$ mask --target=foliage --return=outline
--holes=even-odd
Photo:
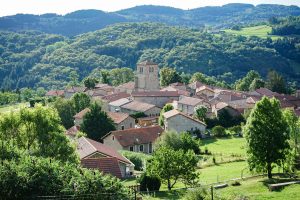
[[[0,119],[0,133],[3,140],[8,141],[13,141],[18,148],[22,150],[26,150],[30,151],[32,155],[55,158],[55,159],[63,161],[69,161],[75,163],[77,162],[77,156],[74,148],[64,134],[65,130],[60,124],[60,119],[55,109],[47,107],[43,107],[38,105],[34,108],[23,108],[18,112],[12,112],[3,115]]]
[[[135,119],[146,117],[148,116],[143,112],[139,112],[129,115]]]
[[[163,86],[167,86],[171,84],[171,83],[180,82],[181,82],[181,78],[179,74],[178,74],[174,68],[164,67],[160,69],[160,85]]]
[[[202,105],[200,105],[196,107],[195,108],[194,112],[197,119],[201,121],[204,121],[206,117],[206,114],[208,110],[206,106]]]
[[[242,132],[242,127],[239,125],[235,125],[237,126],[230,127],[228,130],[234,134],[239,134],[239,136]]]
[[[209,196],[209,195],[206,189],[202,188],[198,188],[191,190],[185,194],[186,195],[182,198],[185,200],[205,200],[212,199]]]
[[[182,132],[184,133],[179,133],[172,131],[167,131],[163,133],[161,137],[159,137],[155,143],[155,148],[158,148],[162,146],[167,146],[175,150],[179,150],[181,149],[185,152],[191,150],[196,154],[200,154],[200,140],[198,140],[192,137],[190,133]]]
[[[244,135],[246,136],[247,144],[248,162],[251,170],[255,169],[257,171],[268,171],[268,178],[272,178],[272,168],[276,165],[281,165],[285,161],[289,148],[288,139],[289,137],[287,124],[282,113],[280,109],[280,105],[279,101],[273,98],[271,99],[264,97],[258,102],[257,102],[250,115],[247,120],[247,122],[243,129]]]
[[[195,154],[190,150],[187,153],[182,150],[175,150],[169,147],[165,146],[161,146],[160,148],[156,149],[151,160],[149,160],[149,164],[147,166],[147,171],[150,175],[158,176],[162,181],[167,182],[168,190],[170,190],[173,188],[177,181],[181,180],[183,182],[187,185],[193,185],[198,177],[198,173],[196,172],[196,168],[198,160]]]
[[[72,96],[71,101],[73,102],[76,113],[77,113],[90,106],[91,102],[91,100],[90,98],[87,94],[83,93],[76,93]]]
[[[20,101],[20,95],[16,93],[12,92],[0,92],[0,105],[3,105],[16,103]]]
[[[246,76],[242,79],[238,80],[235,84],[235,89],[239,91],[248,91],[250,90],[250,86],[253,84],[251,83],[256,84],[252,82],[256,80],[256,79],[260,79],[260,76],[258,72],[253,70],[252,70],[248,72]]]
[[[161,182],[159,178],[154,176],[146,175],[148,174],[144,172],[138,180],[138,181],[140,184],[140,190],[143,191],[159,191],[160,185],[161,187]]]
[[[142,153],[127,151],[121,151],[121,154],[127,158],[135,165],[134,168],[136,170],[141,171],[145,169],[145,166],[144,166],[147,161],[147,160],[151,158],[151,156],[146,154]]]
[[[276,71],[272,70],[270,71],[269,72],[267,78],[267,82],[266,84],[267,88],[274,92],[282,93],[286,93],[287,91],[286,84],[284,78],[279,74]]]
[[[160,113],[159,120],[159,124],[160,126],[164,126],[164,118],[163,114],[166,112],[173,110],[174,108],[172,104],[166,104],[162,109]]]
[[[217,124],[222,126],[226,128],[234,126],[239,124],[245,121],[242,115],[231,115],[227,109],[224,109],[220,111],[217,118]]]
[[[69,100],[61,98],[57,98],[53,104],[53,106],[57,111],[61,120],[62,125],[67,129],[71,128],[74,124],[74,120],[73,116],[76,114],[75,105],[74,107],[74,102],[71,100]]]
[[[81,130],[85,133],[86,133],[88,138],[98,141],[101,141],[101,138],[106,134],[116,129],[114,123],[112,119],[108,117],[107,113],[103,111],[102,110],[101,106],[96,102],[95,102],[90,105],[90,111],[86,113],[83,117],[83,122],[81,126]]]
[[[264,80],[257,78],[255,78],[251,83],[249,87],[249,91],[255,91],[255,90],[260,88],[264,88],[266,83],[265,82]]]
[[[227,136],[226,129],[223,127],[218,125],[218,126],[213,127],[212,130],[212,134],[216,137],[223,137]]]
[[[96,85],[99,81],[95,78],[91,77],[86,77],[83,81],[85,87],[87,87],[89,89],[94,89]]]
[[[272,34],[281,35],[300,35],[300,26],[299,28],[300,21],[300,17],[298,16],[288,16],[290,17],[282,18],[273,18],[272,22],[271,20],[272,28]]]

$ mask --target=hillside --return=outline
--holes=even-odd
[[[187,10],[178,9],[170,7],[145,5],[109,13],[97,10],[81,10],[65,15],[48,14],[40,15],[19,14],[17,15],[2,17],[0,19],[0,30],[12,31],[27,30],[35,30],[50,33],[59,34],[67,36],[73,36],[84,33],[101,29],[109,25],[121,22],[154,22],[165,23],[169,25],[174,25],[191,27],[196,28],[201,28],[205,25],[213,26],[217,28],[226,28],[238,24],[248,24],[260,22],[267,20],[272,17],[296,16],[300,16],[300,8],[296,6],[289,6],[265,4],[254,6],[250,4],[228,4],[223,6],[203,7],[195,9]]]
[[[158,62],[160,67],[167,66],[176,68],[179,72],[192,73],[199,71],[209,75],[218,76],[225,76],[229,79],[235,80],[246,74],[249,70],[254,69],[265,75],[271,68],[281,72],[289,81],[300,80],[289,63],[300,63],[299,39],[289,38],[282,40],[273,40],[256,37],[245,37],[222,33],[216,35],[193,29],[175,27],[154,23],[127,23],[114,25],[103,29],[78,36],[72,39],[56,35],[37,32],[0,32],[0,77],[1,87],[7,89],[42,86],[46,88],[55,87],[64,87],[70,79],[71,72],[76,72],[82,79],[96,69],[109,69],[119,67],[126,67],[135,68],[137,62],[148,59]]]

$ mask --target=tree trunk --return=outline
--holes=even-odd
[[[267,171],[269,180],[270,179],[272,178],[272,170],[271,163],[268,163],[267,166]]]
[[[168,179],[168,190],[170,191],[171,190],[171,186],[170,179]]]

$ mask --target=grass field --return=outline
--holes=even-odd
[[[272,28],[269,26],[265,25],[261,25],[259,26],[255,26],[251,27],[243,28],[242,29],[238,31],[229,29],[226,29],[225,32],[228,33],[236,35],[249,36],[247,37],[253,36],[262,37],[260,38],[265,38],[269,37],[275,40],[281,38],[281,36],[271,35],[268,34],[271,33]]]
[[[0,105],[0,113],[6,113],[12,111],[18,110],[23,107],[27,107],[28,105],[28,103],[18,103],[20,104],[11,105],[3,106],[1,107]]]

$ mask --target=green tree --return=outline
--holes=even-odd
[[[150,175],[157,176],[163,181],[167,183],[168,190],[171,190],[174,186],[179,180],[183,181],[186,184],[193,184],[196,179],[197,179],[199,174],[196,171],[198,160],[195,154],[191,151],[185,152],[182,150],[177,151],[169,147],[165,146],[162,146],[154,152],[153,157],[149,162],[147,166],[147,171]]]
[[[208,110],[206,106],[202,105],[198,105],[200,106],[195,107],[194,114],[195,112],[195,116],[198,120],[203,121],[205,120],[206,116]]]
[[[103,69],[100,71],[101,75],[101,82],[105,84],[110,84],[110,72],[108,70],[104,69]]]
[[[91,100],[89,96],[87,94],[83,93],[76,93],[72,96],[71,100],[74,105],[74,106],[76,113],[77,113],[90,106],[91,102]]]
[[[243,129],[245,137],[246,135],[248,160],[249,166],[251,170],[256,169],[256,171],[267,171],[268,175],[268,178],[272,178],[272,168],[276,165],[281,165],[285,160],[288,153],[289,147],[288,141],[289,137],[288,130],[288,126],[285,120],[281,110],[279,101],[274,98],[270,99],[264,96],[259,102],[257,102],[250,115],[247,120],[246,124]]]
[[[99,81],[95,78],[92,77],[88,77],[84,79],[83,82],[86,88],[87,87],[89,89],[94,89],[96,85]]]
[[[74,124],[74,119],[73,117],[76,113],[75,107],[73,101],[61,98],[57,98],[55,102],[53,103],[54,109],[55,107],[57,111],[61,120],[62,125],[67,129],[71,128]]]
[[[252,70],[248,72],[246,76],[242,79],[238,80],[235,84],[235,86],[236,90],[243,91],[248,91],[250,90],[250,86],[252,82],[256,79],[260,79],[260,77],[259,73],[253,70]]]
[[[174,109],[174,107],[170,104],[166,104],[163,108],[160,113],[159,120],[159,124],[160,126],[164,126],[164,116],[163,115],[164,113]]]
[[[179,82],[181,82],[181,76],[178,74],[174,68],[164,67],[161,69],[160,70],[160,85],[163,86],[167,86],[172,83]]]
[[[265,86],[265,82],[261,79],[255,78],[252,82],[249,87],[249,91],[255,91],[257,89],[266,87]]]
[[[78,86],[79,84],[79,76],[77,72],[75,71],[71,71],[70,75],[69,76],[69,81],[70,79],[69,86]]]
[[[106,112],[102,111],[101,106],[97,103],[95,102],[90,105],[90,111],[85,114],[83,118],[83,122],[81,126],[81,130],[87,134],[87,137],[97,141],[101,141],[101,139],[103,136],[111,131],[115,130],[115,126],[113,120],[109,118]]]
[[[283,77],[274,70],[272,70],[268,72],[266,86],[269,89],[274,92],[282,93],[286,93],[287,91],[286,83]]]

